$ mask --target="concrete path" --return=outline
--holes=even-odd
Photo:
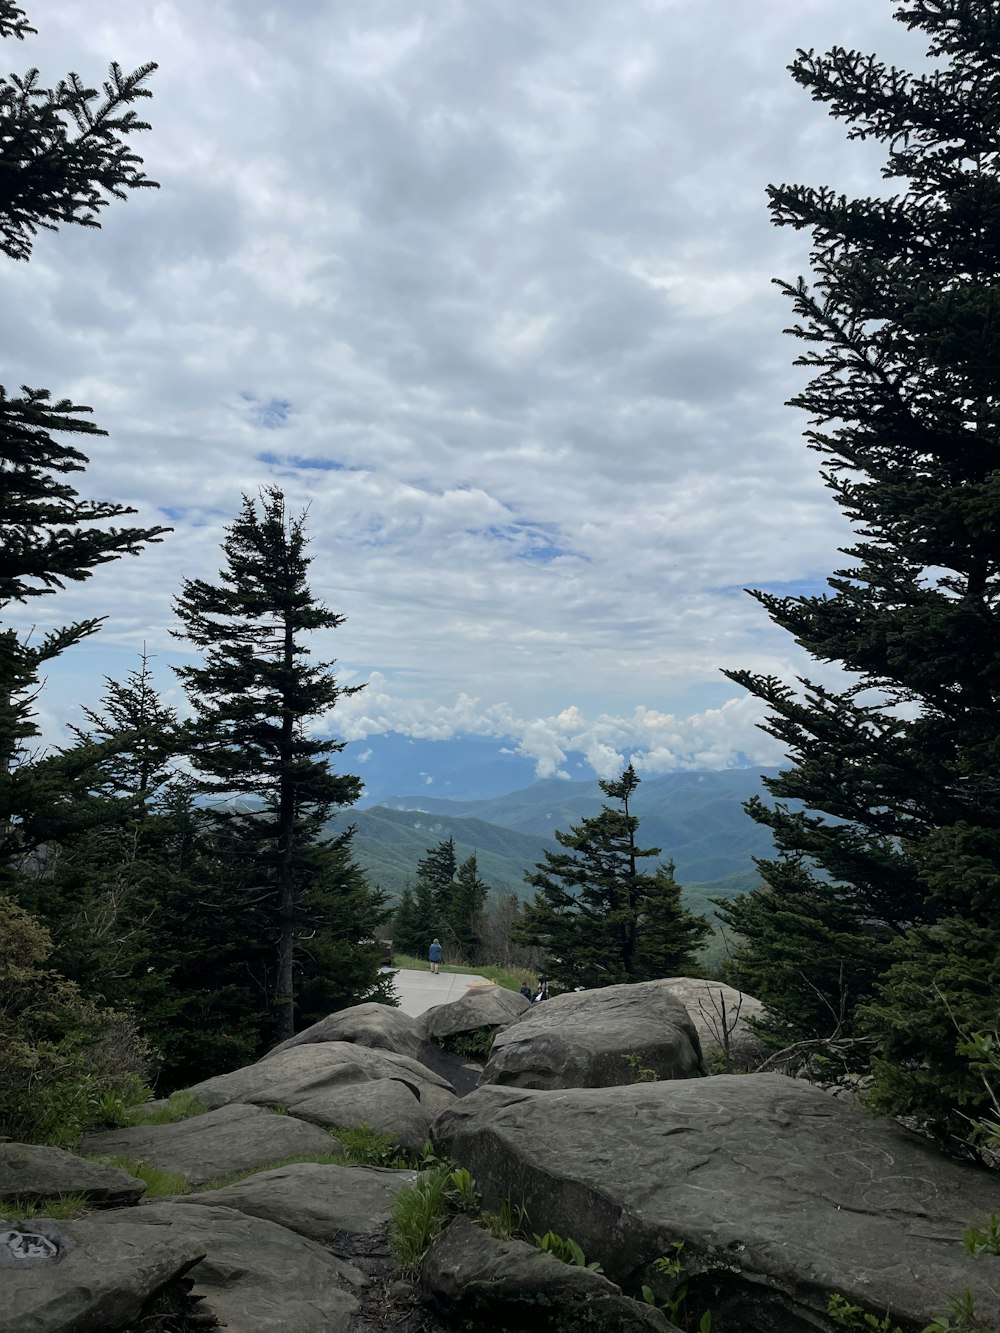
[[[393,987],[401,1012],[411,1016],[418,1016],[434,1006],[459,999],[469,987],[494,984],[486,978],[476,975],[441,973],[434,975],[428,971],[404,969],[397,969],[395,973]]]

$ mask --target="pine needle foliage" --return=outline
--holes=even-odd
[[[837,1013],[838,1035],[873,1041],[880,1106],[940,1121],[974,1109],[955,1073],[955,1028],[943,1018],[946,1003],[961,1026],[977,1028],[997,1014],[984,1014],[981,979],[994,974],[1000,951],[1000,444],[1000,59],[1000,15],[993,0],[903,0],[894,13],[902,24],[927,36],[932,67],[916,75],[851,49],[800,51],[790,69],[794,80],[847,127],[848,138],[876,140],[887,148],[883,175],[895,192],[881,198],[850,198],[830,187],[772,186],[768,193],[774,224],[812,232],[812,280],[782,281],[811,381],[791,402],[811,419],[805,438],[821,460],[823,478],[857,535],[820,596],[751,595],[817,661],[842,667],[841,684],[804,679],[795,686],[748,670],[726,673],[770,707],[765,729],[785,747],[790,767],[766,784],[776,803],[751,802],[749,814],[772,830],[779,856],[760,865],[765,887],[729,908],[729,921],[744,938],[731,967],[734,981],[752,983],[778,1023],[806,1037],[815,1031],[823,1005]],[[972,927],[979,939],[977,976],[952,955],[963,937],[957,921]],[[849,991],[816,995],[843,961]],[[941,997],[921,989],[934,971],[949,980]],[[796,904],[814,901],[816,922],[806,921]]]

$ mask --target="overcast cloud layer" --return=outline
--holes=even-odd
[[[214,576],[222,531],[246,493],[277,482],[295,506],[309,504],[315,590],[349,620],[325,646],[346,682],[374,681],[324,723],[352,740],[392,728],[423,737],[468,732],[515,735],[548,775],[567,748],[583,749],[601,772],[638,744],[650,772],[781,758],[754,725],[761,711],[719,676],[720,666],[750,666],[790,679],[807,664],[741,589],[746,585],[813,589],[834,566],[847,532],[800,437],[805,420],[783,404],[799,383],[785,305],[769,279],[806,272],[806,239],[770,228],[763,187],[785,180],[877,192],[880,151],[855,143],[793,84],[785,68],[799,46],[853,45],[905,64],[919,62],[921,45],[892,20],[889,0],[365,0],[301,0],[282,6],[262,0],[37,0],[28,7],[40,37],[0,46],[4,70],[39,66],[50,83],[71,68],[97,82],[109,62],[159,61],[139,150],[161,186],[110,208],[103,229],[42,236],[31,264],[0,266],[0,379],[88,402],[110,438],[95,442],[83,492],[135,504],[144,522],[171,521],[175,533],[139,559],[120,562],[43,608],[54,620],[108,611],[104,632],[55,666],[41,704],[48,734],[100,695],[102,674],[123,675],[145,641],[167,688],[185,648],[170,638],[172,597],[184,576]]]

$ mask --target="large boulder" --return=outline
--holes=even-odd
[[[326,1246],[342,1256],[353,1253],[353,1237],[371,1238],[385,1232],[398,1191],[414,1184],[418,1174],[414,1171],[300,1163],[253,1175],[226,1188],[191,1195],[184,1202],[200,1206],[226,1207],[279,1225]]]
[[[561,995],[531,1006],[519,1019],[498,1034],[479,1082],[539,1089],[602,1087],[633,1082],[647,1069],[659,1079],[685,1079],[704,1073],[699,1037],[685,1006],[656,981]]]
[[[461,1320],[461,1326],[504,1333],[581,1333],[613,1330],[617,1333],[680,1333],[659,1311],[625,1296],[621,1289],[596,1272],[566,1263],[520,1240],[499,1240],[464,1219],[457,1219],[432,1244],[421,1264],[421,1283],[426,1297],[450,1319]]]
[[[285,1108],[290,1114],[319,1125],[354,1128],[364,1123],[409,1148],[418,1149],[428,1136],[430,1122],[453,1098],[452,1084],[417,1061],[388,1050],[376,1050],[341,1040],[293,1047],[260,1062],[208,1080],[190,1089],[194,1097],[205,1106],[218,1107],[234,1102]]]
[[[119,1168],[93,1162],[59,1148],[0,1141],[0,1198],[39,1202],[67,1196],[83,1196],[91,1205],[115,1207],[137,1204],[146,1189],[145,1183]]]
[[[203,1242],[197,1237],[164,1235],[147,1228],[120,1228],[110,1233],[98,1224],[105,1217],[138,1217],[145,1209],[131,1208],[76,1221],[57,1221],[37,1217],[17,1227],[0,1227],[0,1325],[5,1333],[111,1333],[134,1324],[148,1301],[173,1279],[185,1275],[205,1254]]]
[[[529,1001],[521,994],[496,984],[469,987],[459,999],[430,1008],[418,1020],[428,1038],[439,1042],[446,1038],[487,1027],[503,1027],[516,1019],[530,1007]]]
[[[197,1249],[204,1256],[188,1275],[196,1282],[192,1293],[204,1299],[204,1309],[214,1315],[222,1326],[244,1333],[348,1333],[359,1307],[358,1295],[367,1284],[363,1274],[316,1243],[271,1222],[224,1207],[200,1207],[187,1200],[99,1214],[104,1236],[113,1241],[120,1232],[138,1240],[154,1236],[162,1244]]]
[[[424,1044],[423,1030],[418,1020],[391,1006],[375,1003],[364,1003],[332,1014],[273,1048],[263,1059],[267,1060],[284,1051],[298,1046],[324,1043],[333,1041],[348,1042],[380,1050],[387,1050],[419,1061]]]
[[[761,1018],[765,1008],[761,1001],[724,983],[697,978],[675,977],[656,982],[684,1005],[698,1033],[705,1060],[711,1072],[714,1060],[735,1065],[747,1065],[759,1057],[760,1043],[749,1027],[749,1020]],[[734,1072],[731,1068],[720,1072]]]
[[[262,1168],[292,1156],[329,1154],[341,1147],[331,1135],[315,1125],[288,1115],[276,1115],[256,1105],[234,1104],[187,1120],[170,1124],[142,1126],[91,1133],[84,1137],[83,1146],[87,1152],[112,1157],[124,1156],[134,1161],[145,1161],[161,1169],[178,1174],[195,1186],[238,1172]]]
[[[1000,1260],[970,1258],[962,1243],[963,1230],[1000,1212],[1000,1178],[949,1159],[891,1122],[874,1121],[809,1085],[774,1074],[751,1074],[555,1092],[483,1087],[459,1102],[434,1124],[434,1147],[470,1170],[490,1207],[508,1198],[525,1205],[532,1230],[572,1237],[616,1282],[657,1280],[649,1265],[681,1241],[690,1308],[715,1312],[715,1326],[783,1333],[832,1328],[825,1314],[831,1292],[911,1328],[920,1328],[958,1292],[972,1291],[983,1329],[1000,1329]]]

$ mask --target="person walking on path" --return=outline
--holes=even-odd
[[[443,953],[439,940],[435,938],[429,947],[428,956],[430,962],[432,974],[439,974],[439,966],[442,959]]]

